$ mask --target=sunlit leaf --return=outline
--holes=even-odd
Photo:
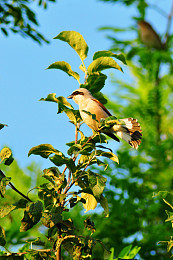
[[[12,153],[10,149],[6,147],[7,148],[3,148],[0,152],[0,156],[1,160],[8,159],[11,155]]]
[[[29,154],[28,152],[28,156],[32,155],[30,154],[39,155],[44,158],[48,158],[50,154],[51,155],[53,153],[54,153],[60,156],[63,154],[52,146],[53,145],[47,144],[43,144],[36,146],[30,149]]]
[[[2,227],[1,225],[0,227],[0,246],[5,246],[6,242],[5,237],[5,231]]]
[[[70,122],[74,124],[75,126],[78,122],[79,124],[82,120],[82,119],[80,115],[79,110],[70,109],[65,107],[61,112],[64,111],[70,120]]]
[[[15,203],[11,205],[5,205],[0,208],[0,218],[2,218],[9,214],[10,212],[16,209],[23,208],[25,208],[27,203],[28,203],[28,201],[24,199],[21,199]]]
[[[92,191],[94,196],[97,198],[100,198],[101,194],[102,194],[105,187],[105,186],[107,179],[101,175],[90,171],[88,171],[88,175],[89,187]]]
[[[120,258],[122,258],[127,257],[132,247],[132,245],[130,245],[122,249],[118,256]]]
[[[132,257],[132,259],[137,255],[141,248],[141,247],[136,246],[134,247],[133,247],[129,253],[129,258],[131,259]]]
[[[6,189],[6,187],[9,183],[11,179],[10,177],[2,177],[4,178],[0,178],[0,194],[3,198],[4,197]]]
[[[96,152],[96,156],[102,156],[110,159],[115,162],[119,163],[119,159],[118,158],[114,153],[110,152],[105,152],[101,150],[97,150]]]
[[[83,207],[86,209],[85,213],[89,211],[90,210],[94,210],[96,208],[97,204],[97,202],[95,198],[92,194],[84,193],[82,193],[81,196],[84,200],[85,198],[86,203],[83,203]]]
[[[42,215],[43,206],[41,201],[39,201],[32,203],[28,203],[28,204],[25,211],[24,212],[24,216],[21,222],[22,224],[20,228],[21,233],[22,232],[26,231],[31,228],[39,222]]]
[[[78,82],[80,78],[80,77],[78,73],[73,71],[69,63],[68,63],[64,61],[57,61],[59,62],[55,62],[48,67],[47,69],[58,69],[63,71],[68,74],[68,75],[74,77]]]
[[[16,209],[16,206],[14,205],[6,205],[0,208],[0,218],[2,218],[9,214],[9,213],[15,209]]]
[[[89,65],[87,70],[89,74],[93,73],[94,72],[99,72],[103,70],[112,68],[120,70],[122,73],[122,68],[118,65],[116,61],[110,57],[101,57],[95,60]]]
[[[69,108],[73,109],[72,105],[68,102],[66,98],[62,96],[56,97],[56,93],[51,93],[53,94],[49,94],[45,99],[43,98],[40,99],[40,101],[48,101],[52,102],[61,103],[65,106],[69,107]]]
[[[63,31],[54,38],[54,39],[58,39],[66,42],[77,52],[81,59],[82,60],[84,60],[87,56],[88,51],[88,47],[82,35],[79,33],[75,31]]]
[[[119,60],[125,64],[127,64],[126,61],[126,60],[123,54],[116,54],[111,51],[107,51],[103,50],[104,51],[99,51],[94,54],[93,59],[93,60],[97,59],[101,57],[113,57]]]

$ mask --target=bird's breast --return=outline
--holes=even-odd
[[[108,115],[99,105],[99,104],[92,100],[87,100],[89,101],[85,104],[81,104],[80,109],[80,113],[83,120],[91,129],[96,130],[98,129],[98,126],[101,119],[104,118],[108,117]],[[82,111],[84,110],[91,113],[96,115],[96,120],[93,120],[91,116],[84,112]]]

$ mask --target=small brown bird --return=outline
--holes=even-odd
[[[139,28],[139,32],[141,40],[147,47],[152,48],[158,49],[162,49],[164,48],[164,44],[161,41],[160,37],[148,22],[142,20],[138,22]]]
[[[80,88],[76,90],[67,98],[73,99],[79,106],[79,108],[80,114],[83,120],[92,130],[97,131],[98,129],[100,120],[108,117],[112,115],[111,114],[102,103],[93,97],[89,90],[88,90],[84,88]],[[136,149],[138,148],[138,147],[141,143],[142,134],[141,133],[142,131],[140,126],[136,119],[130,118],[124,118],[126,119],[121,119],[117,120],[117,124],[114,125],[110,128],[106,130],[104,129],[103,133],[107,135],[115,140],[119,142],[119,140],[114,134],[126,141],[132,147]],[[87,114],[85,111],[89,112],[96,115],[96,120],[92,119],[91,115]]]

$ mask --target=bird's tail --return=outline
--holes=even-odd
[[[124,140],[132,146],[133,148],[138,149],[138,146],[141,144],[142,132],[140,125],[137,120],[138,119],[128,118],[124,118],[126,119],[119,119],[125,123],[118,129],[113,129],[115,130],[115,134]]]

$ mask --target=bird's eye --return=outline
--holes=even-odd
[[[84,95],[84,93],[79,91],[75,91],[74,93],[73,91],[73,96],[78,95]]]

